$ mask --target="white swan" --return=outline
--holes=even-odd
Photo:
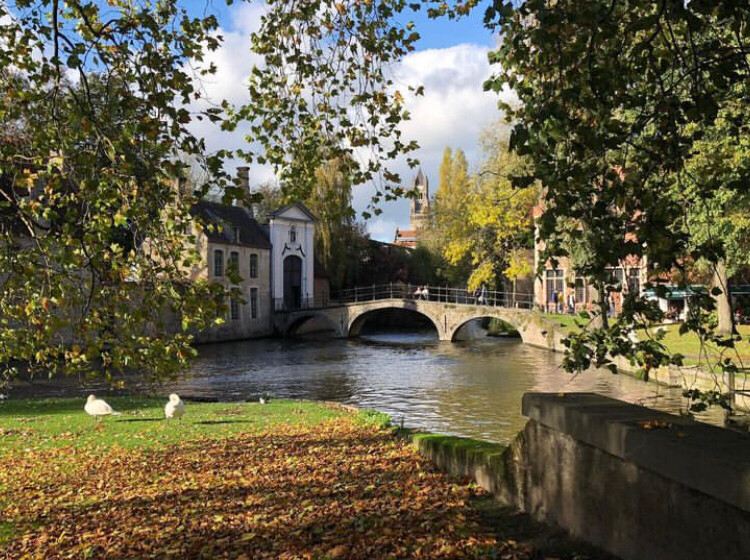
[[[119,415],[120,413],[113,410],[111,406],[105,401],[96,397],[96,396],[92,394],[88,396],[87,401],[84,407],[85,412],[91,416],[97,418],[99,421],[103,416],[112,415]]]
[[[172,418],[176,418],[181,419],[184,414],[184,403],[177,394],[173,393],[169,397],[169,402],[165,406],[164,411],[167,421]]]

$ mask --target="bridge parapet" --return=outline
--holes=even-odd
[[[341,304],[358,303],[386,299],[401,299],[423,301],[432,301],[465,305],[476,305],[513,308],[533,309],[533,294],[524,292],[504,291],[494,291],[483,289],[471,291],[464,288],[454,288],[445,286],[416,285],[397,283],[357,287],[339,292],[332,300]]]

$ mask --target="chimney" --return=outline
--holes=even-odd
[[[249,167],[245,166],[239,166],[237,169],[237,178],[238,186],[243,189],[246,195],[250,195],[249,174]],[[249,213],[251,217],[254,217],[254,213],[252,205],[248,205],[246,209]]]

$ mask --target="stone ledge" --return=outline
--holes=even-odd
[[[693,421],[686,418],[656,411],[592,393],[526,393],[523,398],[522,413],[540,424],[563,433],[617,457],[746,511],[750,511],[750,436]],[[643,427],[646,422],[651,423],[656,420],[665,423],[670,427],[647,429]]]

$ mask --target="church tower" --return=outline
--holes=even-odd
[[[429,195],[429,182],[427,178],[420,167],[416,176],[413,181],[412,190],[416,191],[416,195],[411,199],[410,228],[413,231],[417,231],[428,227],[430,206]]]

